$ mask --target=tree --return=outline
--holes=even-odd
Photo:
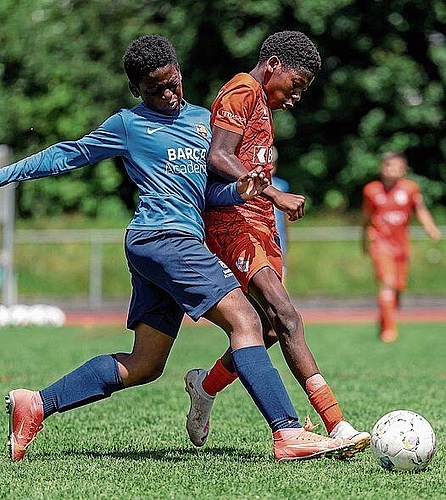
[[[287,29],[299,29],[309,35],[319,47],[323,60],[323,69],[306,95],[291,113],[275,112],[275,122],[280,174],[290,181],[293,191],[305,193],[313,207],[358,208],[362,186],[376,175],[380,152],[390,149],[404,150],[429,204],[446,204],[445,84],[446,80],[446,8],[442,0],[298,0],[243,0],[197,1],[123,0],[84,2],[77,0],[35,0],[31,2],[4,0],[0,4],[0,15],[3,21],[0,36],[1,63],[0,68],[0,141],[12,146],[18,159],[58,141],[77,138],[97,126],[118,108],[136,103],[128,91],[121,57],[132,39],[145,33],[160,33],[171,39],[177,49],[185,80],[185,95],[189,101],[209,107],[221,84],[238,71],[249,71],[255,65],[261,41],[272,32]],[[19,189],[19,213],[23,216],[75,211],[93,215],[125,211],[133,206],[134,188],[124,173],[120,160],[112,160],[98,167],[81,169],[62,178],[23,183]]]

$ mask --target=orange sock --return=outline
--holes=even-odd
[[[203,389],[211,396],[215,396],[219,392],[232,383],[238,377],[236,373],[232,373],[227,370],[222,363],[221,359],[220,357],[209,371],[203,380],[202,385]]]
[[[397,310],[396,303],[396,296],[393,290],[386,289],[384,290],[380,290],[378,294],[378,304],[380,312],[381,320],[381,331],[390,330],[395,331],[397,330],[396,319]]]
[[[326,428],[329,434],[340,421],[345,420],[343,414],[335,397],[327,383],[309,395],[309,400],[312,405],[320,416]]]

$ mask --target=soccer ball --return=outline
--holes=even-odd
[[[429,422],[417,413],[407,410],[397,410],[386,414],[378,420],[373,428],[371,438],[371,448],[374,456],[383,469],[395,471],[419,471],[424,470],[433,458],[436,447],[436,439],[435,434]]]

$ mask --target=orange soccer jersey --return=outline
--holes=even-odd
[[[277,233],[272,203],[261,195],[240,206],[209,207],[204,214],[206,230],[206,241],[210,250],[217,254],[232,270],[246,292],[250,280],[255,273],[263,267],[270,266],[281,276],[282,272],[282,254],[275,238]],[[273,128],[271,112],[267,105],[266,98],[260,83],[246,73],[240,73],[230,80],[220,91],[212,106],[211,127],[218,127],[238,134],[242,137],[235,154],[248,171],[260,166],[264,167],[267,175],[271,181],[273,137]]]
[[[413,181],[406,179],[401,179],[388,191],[381,181],[374,181],[365,186],[363,192],[363,206],[365,213],[369,214],[371,223],[367,230],[370,243],[370,254],[374,263],[378,279],[387,283],[393,288],[402,290],[405,285],[408,266],[409,246],[409,231],[408,226],[412,213],[423,201],[417,184]]]

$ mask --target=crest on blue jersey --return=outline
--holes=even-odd
[[[205,125],[203,124],[195,124],[196,131],[202,136],[206,139],[210,138],[209,137],[209,133]]]

